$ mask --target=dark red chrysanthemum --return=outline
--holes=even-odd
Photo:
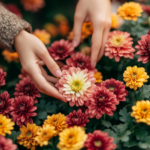
[[[75,68],[79,67],[81,70],[88,69],[90,71],[96,72],[97,70],[91,66],[91,61],[89,56],[87,56],[84,54],[80,52],[78,52],[76,53],[71,55],[71,57],[66,60],[66,64],[68,65],[63,66],[62,70],[67,70],[71,67],[77,67]]]
[[[16,150],[17,148],[18,147],[14,144],[13,143],[11,139],[7,139],[3,136],[0,135],[0,150]]]
[[[12,104],[11,108],[12,112],[11,111],[12,119],[13,121],[17,123],[17,125],[21,127],[24,124],[28,125],[26,124],[28,123],[33,123],[33,121],[31,117],[33,117],[37,115],[38,114],[34,112],[37,108],[38,107],[34,106],[34,99],[32,97],[26,96],[18,96],[20,97],[16,97],[13,104]]]
[[[28,75],[22,68],[21,71],[21,75],[20,73],[18,77],[20,78],[18,79],[23,79],[24,77],[28,77]]]
[[[0,86],[6,85],[5,84],[5,77],[7,73],[5,71],[4,73],[1,67],[0,70]]]
[[[147,5],[141,4],[143,11],[147,13],[149,16],[150,14],[150,5]]]
[[[113,150],[117,148],[116,144],[113,143],[114,139],[114,138],[108,136],[108,133],[103,132],[99,130],[95,130],[92,135],[92,133],[90,133],[89,132],[88,137],[84,145],[85,149],[88,150]]]
[[[127,99],[125,98],[128,94],[127,90],[124,88],[126,87],[123,82],[119,81],[120,80],[116,80],[112,78],[104,81],[103,81],[99,84],[97,85],[99,86],[103,86],[110,90],[110,92],[113,92],[116,96],[117,99],[120,103],[120,101],[124,101]]]
[[[31,80],[30,77],[25,77],[27,78],[23,78],[19,83],[20,84],[16,84],[16,89],[15,87],[16,92],[13,94],[17,97],[18,96],[28,96],[32,97],[35,101],[35,103],[39,102],[34,98],[39,97],[41,97],[38,90],[37,89]]]
[[[63,60],[68,56],[72,54],[74,50],[74,47],[73,47],[71,42],[67,41],[66,41],[63,39],[59,41],[56,41],[50,45],[52,46],[48,48],[48,50],[52,58],[56,60]]]
[[[22,15],[19,9],[16,5],[12,4],[8,4],[4,6],[10,11],[15,14],[19,17],[22,18]]]
[[[12,98],[10,98],[10,96],[8,92],[6,90],[5,92],[0,94],[0,114],[2,114],[8,117],[9,117],[10,111],[11,113],[11,108],[10,108],[12,104],[14,101],[14,99]]]
[[[119,102],[117,101],[116,96],[113,92],[111,92],[106,88],[102,86],[101,87],[97,86],[95,89],[95,93],[94,91],[93,95],[89,101],[88,100],[86,104],[85,105],[89,108],[85,111],[85,115],[86,114],[91,118],[92,118],[96,117],[96,119],[100,119],[102,116],[102,115],[106,113],[108,115],[112,116],[113,114],[113,112],[111,112],[116,110],[116,106]]]
[[[68,116],[66,116],[67,122],[66,120],[66,124],[68,124],[68,127],[72,127],[76,125],[77,126],[85,127],[87,125],[85,124],[89,122],[88,118],[85,114],[85,112],[84,114],[80,108],[77,112],[74,110],[73,111],[71,114],[70,112]]]
[[[147,35],[141,36],[141,40],[138,41],[138,44],[140,44],[135,46],[135,47],[137,50],[135,51],[137,51],[135,55],[140,55],[140,58],[139,56],[138,61],[142,61],[143,63],[144,64],[148,62],[150,58],[150,34],[145,34]]]

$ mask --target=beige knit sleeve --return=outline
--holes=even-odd
[[[16,36],[20,31],[24,29],[29,32],[31,32],[32,29],[31,28],[30,24],[25,21],[21,19],[17,16],[14,14],[10,12],[2,6],[1,2],[0,5],[0,44],[5,48],[13,52],[14,50],[15,52],[14,45],[14,41]]]

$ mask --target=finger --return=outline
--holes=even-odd
[[[81,40],[82,28],[84,21],[86,17],[85,11],[86,12],[80,3],[80,0],[76,8],[74,19],[73,35],[73,46],[76,47],[78,46]]]
[[[105,31],[104,29],[103,37],[102,46],[100,52],[99,51],[98,61],[101,59],[104,53],[105,49],[105,44],[106,44],[109,33],[110,29],[111,23],[108,23],[106,26]]]
[[[104,28],[104,21],[102,19],[98,19],[96,18],[92,20],[93,25],[93,29],[92,42],[91,58],[91,65],[94,69],[96,66],[96,64],[98,60],[99,51],[100,51],[102,44],[102,36]]]
[[[62,75],[61,71],[58,65],[57,64],[52,58],[48,52],[46,48],[42,48],[44,49],[41,49],[37,51],[38,57],[40,57],[40,60],[41,58],[44,63],[42,64],[45,64],[48,68],[51,73],[55,76],[57,77],[61,77]]]
[[[38,61],[38,63],[40,66],[44,66],[45,64],[42,60],[40,61]]]
[[[40,67],[40,68],[42,72],[43,77],[44,76],[46,80],[50,82],[55,84],[56,83],[57,83],[59,79],[48,75],[44,68],[42,67]]]
[[[35,65],[28,66],[30,67],[26,70],[29,70],[28,73],[35,85],[39,91],[43,93],[56,98],[61,100],[65,102],[67,102],[64,98],[58,91],[56,88],[50,85],[39,71],[40,69],[38,65],[39,64],[35,64]]]

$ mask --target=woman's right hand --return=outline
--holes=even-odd
[[[25,71],[31,78],[37,88],[40,92],[56,98],[61,100],[65,102],[67,102],[63,97],[58,91],[52,83],[56,83],[58,81],[58,77],[61,77],[62,75],[61,71],[59,67],[56,63],[51,57],[48,52],[47,49],[43,43],[35,36],[29,33],[24,30],[22,30],[15,38],[15,48],[18,53],[22,67]],[[49,70],[55,77],[53,77],[49,76],[41,65],[39,65],[39,62],[42,61],[45,63]]]

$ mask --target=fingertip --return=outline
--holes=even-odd
[[[54,74],[56,77],[61,77],[63,75],[60,69],[59,69],[55,71]]]

